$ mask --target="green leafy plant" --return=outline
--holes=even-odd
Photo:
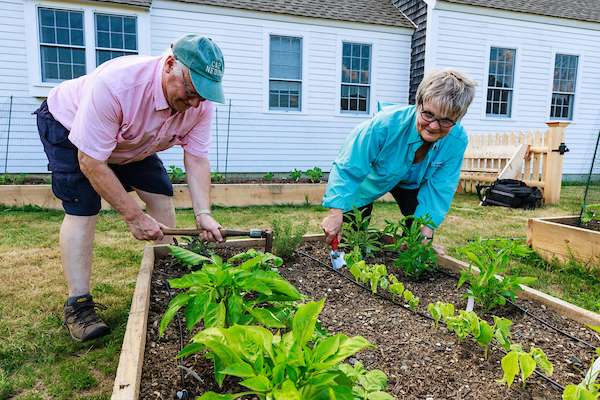
[[[506,384],[510,388],[517,374],[520,374],[522,384],[525,386],[526,381],[533,373],[537,367],[544,371],[547,376],[551,376],[553,372],[553,365],[548,359],[546,355],[540,348],[532,347],[529,352],[525,352],[520,344],[514,344],[510,346],[510,351],[502,358],[501,363],[503,374],[501,382]]]
[[[389,274],[387,278],[389,284],[388,291],[397,299],[403,299],[409,307],[410,309],[415,310],[420,303],[420,299],[414,295],[411,291],[405,288],[403,283],[399,281],[395,275]]]
[[[486,321],[478,317],[476,313],[472,311],[459,310],[458,315],[454,315],[455,309],[453,304],[440,302],[439,301],[434,304],[430,303],[427,308],[433,319],[436,328],[441,320],[445,322],[448,330],[455,333],[461,342],[469,336],[484,350],[484,356],[487,360],[490,345],[495,337],[499,345],[508,351],[511,345],[510,340],[510,328],[512,321],[502,318],[494,317],[494,325],[492,326]]]
[[[588,204],[583,208],[581,216],[581,223],[584,224],[588,224],[593,221],[599,221],[600,219],[600,204]]]
[[[352,383],[352,394],[354,400],[393,400],[396,398],[386,392],[388,381],[387,375],[382,371],[377,369],[371,370],[366,370],[360,361],[356,361],[353,365],[342,363],[339,367],[350,380]]]
[[[27,180],[27,175],[22,173],[20,174],[4,174],[0,175],[0,185],[19,185],[24,184]]]
[[[508,265],[513,254],[524,254],[523,245],[510,241],[499,243],[478,240],[458,249],[459,253],[465,256],[470,262],[470,269],[461,273],[457,286],[461,287],[466,281],[470,284],[465,297],[473,296],[475,302],[481,306],[485,312],[506,304],[507,299],[514,301],[522,284],[529,284],[536,279],[532,277],[521,277],[506,275],[501,279],[497,274],[506,271]],[[472,269],[473,265],[479,269],[479,275]]]
[[[172,165],[171,164],[168,168],[167,173],[171,182],[174,183],[180,183],[184,182],[186,177],[186,173],[179,167]]]
[[[302,171],[298,169],[295,169],[291,171],[289,175],[290,179],[291,180],[295,182],[299,182],[303,174],[303,172]]]
[[[375,294],[380,286],[384,289],[388,287],[387,275],[388,275],[386,266],[382,264],[369,265],[363,260],[358,261],[349,266],[349,271],[353,276],[356,281],[365,284],[369,284],[372,293]]]
[[[210,258],[204,257],[187,250],[170,246],[172,253],[183,263],[190,265],[203,264],[201,269],[178,278],[169,280],[171,288],[186,289],[171,300],[162,318],[159,329],[161,335],[179,310],[184,307],[186,327],[190,331],[202,321],[204,327],[221,327],[258,322],[267,327],[274,328],[282,328],[286,326],[287,320],[295,308],[294,302],[303,298],[297,289],[272,269],[282,260],[263,253],[244,261],[237,265],[223,261],[220,257],[215,255]]]
[[[211,182],[214,183],[223,183],[225,180],[225,176],[222,174],[218,172],[212,172],[211,175]]]
[[[319,183],[323,177],[324,174],[320,168],[316,166],[311,169],[306,170],[305,174],[309,179],[312,183]]]
[[[596,400],[600,399],[600,383],[598,379],[600,375],[600,347],[596,351],[598,356],[590,367],[581,383],[577,385],[570,384],[566,386],[562,396],[562,400]]]
[[[263,175],[263,180],[267,181],[265,182],[269,182],[273,181],[274,175],[274,173],[272,172],[268,172]]]
[[[294,252],[302,242],[303,235],[307,232],[308,226],[307,222],[305,220],[302,224],[293,225],[291,219],[280,217],[272,220],[273,244],[273,252],[278,256],[287,259],[292,256]]]
[[[431,241],[425,241],[421,231],[421,226],[426,225],[431,225],[431,220],[427,217],[422,217],[416,218],[412,216],[402,218],[398,223],[386,221],[386,226],[383,233],[392,237],[393,243],[384,246],[383,248],[398,252],[393,264],[403,271],[404,275],[413,279],[420,279],[428,272],[436,268],[437,261],[437,257],[432,245]]]
[[[249,390],[233,394],[220,394],[209,391],[198,398],[201,400],[226,399],[232,400],[252,394],[262,400],[323,399],[352,399],[352,382],[338,366],[349,357],[366,348],[373,347],[367,340],[359,336],[351,337],[341,334],[314,340],[316,322],[324,304],[322,300],[318,302],[310,302],[299,307],[293,318],[291,331],[281,335],[259,326],[244,326],[238,325],[228,328],[208,328],[195,335],[191,343],[180,352],[179,356],[184,357],[205,348],[209,350],[207,357],[213,361],[216,382],[221,386],[226,375],[240,378],[239,384]]]
[[[353,208],[351,215],[351,222],[347,222],[343,224],[343,230],[344,234],[340,245],[341,248],[347,248],[352,249],[359,248],[363,257],[367,257],[372,256],[381,249],[379,232],[377,230],[369,228],[370,216],[363,216],[362,212],[357,208]]]

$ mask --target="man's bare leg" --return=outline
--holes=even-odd
[[[76,216],[66,214],[60,229],[60,245],[64,274],[68,284],[69,297],[79,296],[90,293],[90,286],[93,246],[97,216]]]

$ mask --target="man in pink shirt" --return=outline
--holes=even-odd
[[[61,256],[69,291],[65,307],[65,324],[74,339],[83,341],[106,335],[110,328],[95,314],[97,306],[90,294],[90,282],[93,242],[97,217],[103,197],[122,216],[133,236],[140,240],[169,241],[160,230],[164,226],[175,226],[175,213],[172,201],[173,189],[163,164],[155,153],[179,144],[184,148],[184,160],[197,226],[203,230],[202,239],[210,241],[222,241],[219,224],[210,214],[210,165],[207,157],[210,141],[210,131],[214,102],[224,103],[224,97],[221,83],[224,67],[224,60],[220,49],[210,38],[189,34],[172,43],[170,54],[161,57],[130,56],[117,58],[103,64],[90,74],[62,83],[54,89],[36,112],[39,133],[49,162],[48,167],[52,174],[52,188],[55,195],[62,200],[65,216],[60,231]],[[146,212],[126,192],[135,191],[146,205]]]

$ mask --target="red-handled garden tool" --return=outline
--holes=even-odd
[[[341,251],[338,251],[339,240],[338,240],[337,236],[332,240],[331,245],[332,250],[330,253],[331,264],[333,269],[338,270],[346,265],[344,257],[345,253]]]

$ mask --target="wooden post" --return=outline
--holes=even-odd
[[[545,124],[549,127],[546,146],[548,152],[546,161],[547,165],[544,176],[544,199],[546,204],[555,204],[559,202],[561,189],[562,178],[563,156],[558,151],[560,144],[564,142],[565,128],[570,124],[567,122],[552,121]]]

